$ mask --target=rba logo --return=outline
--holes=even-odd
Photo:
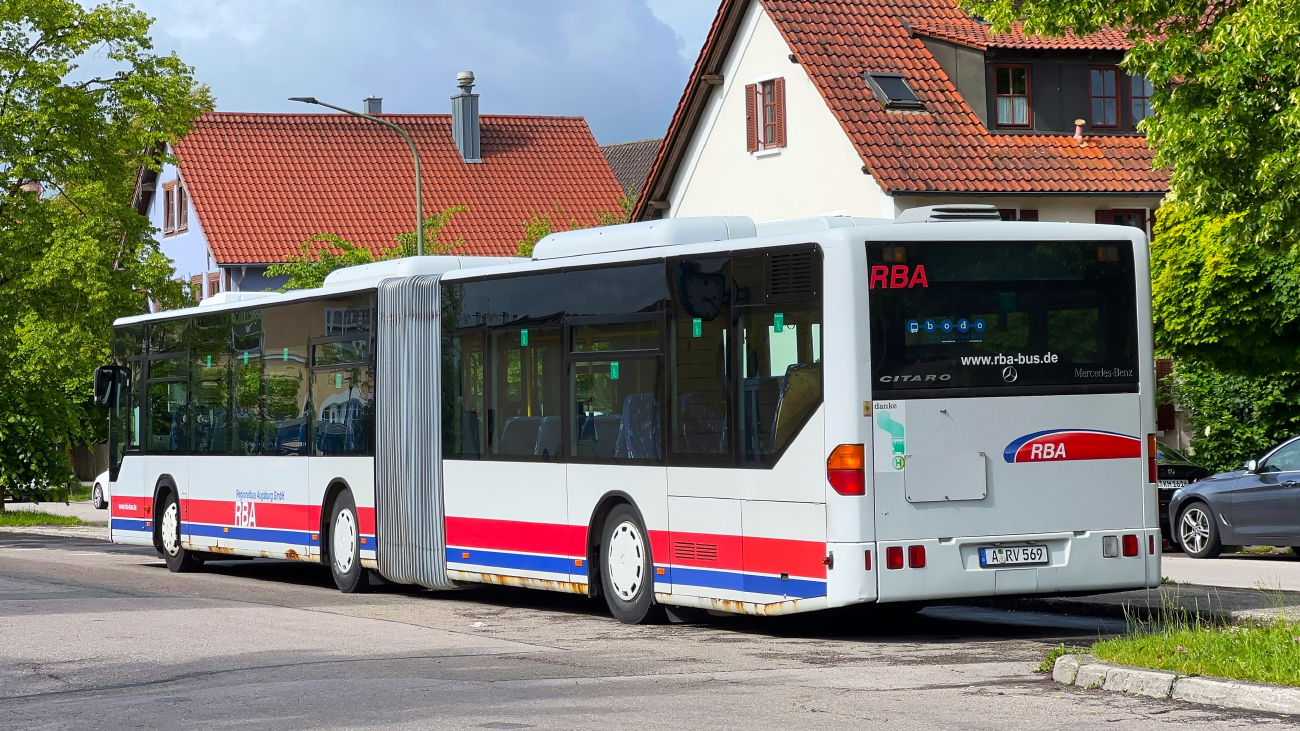
[[[234,525],[237,527],[256,527],[255,504],[253,501],[236,500],[234,504]]]
[[[879,283],[880,288],[894,289],[911,288],[919,286],[923,288],[929,288],[924,265],[917,265],[914,269],[906,265],[898,264],[893,266],[877,265],[871,267],[869,289],[875,289]]]

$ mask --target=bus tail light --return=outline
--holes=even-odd
[[[910,568],[924,568],[926,565],[926,553],[924,545],[914,545],[908,547],[908,564]]]
[[[1138,536],[1133,534],[1127,534],[1122,536],[1122,552],[1125,557],[1134,557],[1139,555],[1139,545]]]
[[[1147,441],[1148,464],[1149,476],[1149,482],[1154,483],[1159,483],[1157,460],[1157,446],[1155,434],[1147,434]]]
[[[827,478],[832,487],[838,494],[848,496],[865,495],[864,444],[847,444],[837,446],[827,460]]]
[[[886,549],[886,568],[891,570],[902,569],[904,565],[903,548],[899,546],[893,546]]]
[[[1149,541],[1149,555],[1155,555],[1155,542],[1154,535],[1148,535]]]

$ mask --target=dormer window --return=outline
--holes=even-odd
[[[996,117],[998,126],[1027,128],[1032,126],[1032,117],[1030,101],[1030,75],[1028,66],[997,66],[995,70]]]
[[[1119,107],[1119,70],[1115,67],[1092,67],[1090,73],[1091,122],[1093,127],[1102,127],[1113,128],[1119,125],[1118,113]]]
[[[876,98],[888,109],[920,110],[924,108],[922,103],[915,94],[901,74],[891,73],[866,73],[864,76]]]
[[[163,233],[168,236],[186,232],[188,228],[188,196],[184,184],[179,179],[162,184],[163,223]]]

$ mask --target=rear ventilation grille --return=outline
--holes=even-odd
[[[815,299],[818,293],[817,280],[817,263],[814,250],[784,254],[772,254],[767,257],[768,269],[768,302],[776,302],[805,301]]]
[[[718,548],[716,544],[685,542],[674,542],[674,558],[678,560],[701,561],[716,562],[718,558]]]

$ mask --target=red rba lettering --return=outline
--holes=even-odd
[[[928,282],[925,271],[924,265],[918,265],[913,269],[906,265],[900,265],[891,266],[877,265],[871,267],[869,289],[874,289],[878,283],[881,288],[891,288],[895,289],[921,287],[928,288]]]

